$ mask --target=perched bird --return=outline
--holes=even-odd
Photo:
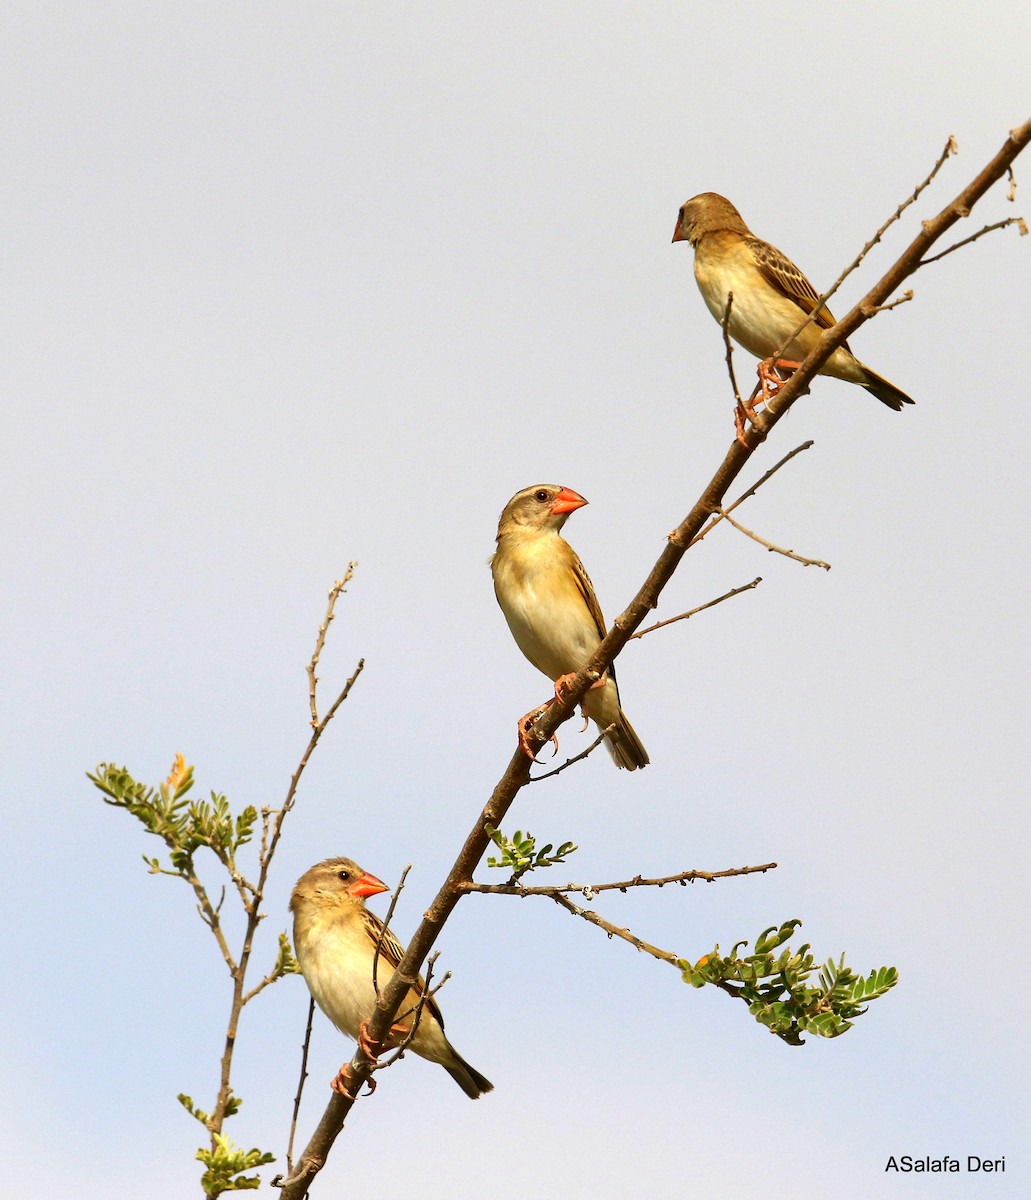
[[[299,879],[291,895],[290,908],[294,916],[293,937],[296,959],[309,989],[320,1009],[340,1031],[359,1041],[368,1050],[367,1023],[376,1003],[373,968],[377,944],[381,940],[377,978],[382,988],[405,953],[395,937],[365,905],[366,898],[388,890],[386,885],[346,857],[335,857],[313,866]],[[470,1098],[477,1098],[494,1086],[459,1055],[444,1034],[443,1019],[435,999],[426,998],[414,1037],[408,1046],[415,1054],[443,1066]],[[396,1045],[410,1033],[417,1006],[426,989],[422,977],[403,1003],[387,1044]],[[345,1065],[333,1083],[334,1090],[351,1094],[349,1071]]]
[[[796,368],[826,330],[837,322],[825,306],[793,340],[787,341],[820,300],[817,292],[799,269],[775,247],[753,235],[734,206],[722,195],[709,192],[692,197],[680,209],[672,242],[688,241],[695,250],[694,274],[707,308],[722,326],[729,292],[733,294],[727,331],[735,341],[762,360],[759,378],[770,381],[763,367]],[[822,366],[819,372],[861,386],[890,408],[900,410],[904,404],[914,403],[910,397],[855,358],[846,343],[841,345]],[[774,364],[770,361],[780,350],[781,354]]]
[[[570,678],[586,664],[606,634],[605,623],[591,582],[578,556],[559,533],[569,515],[588,502],[576,492],[557,485],[538,484],[519,491],[507,504],[500,517],[497,539],[498,548],[491,561],[495,593],[517,645],[529,661],[554,682],[556,697],[561,698]],[[646,750],[621,709],[613,667],[583,697],[583,712],[603,729],[613,725],[605,740],[618,767],[632,770],[650,763]],[[537,709],[520,721],[520,742],[526,750],[525,730],[543,709]]]

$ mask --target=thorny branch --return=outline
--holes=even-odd
[[[1011,132],[1001,150],[937,217],[933,218],[861,302],[823,336],[744,436],[746,444],[733,440],[724,460],[694,506],[672,534],[647,579],[560,700],[555,701],[529,734],[531,748],[540,748],[571,715],[593,681],[599,679],[657,603],[661,592],[711,513],[719,508],[728,489],[760,444],[829,357],[865,320],[862,306],[881,305],[918,266],[923,255],[1002,175],[1031,139],[1030,121]],[[518,748],[473,826],[448,875],[425,914],[391,980],[383,990],[368,1028],[373,1051],[383,1046],[395,1015],[454,907],[462,895],[490,840],[484,826],[499,827],[529,775],[530,759]],[[323,1164],[355,1100],[334,1093],[296,1168],[283,1184],[283,1200],[301,1200]],[[374,1064],[359,1047],[350,1064],[355,1080],[367,1079]]]

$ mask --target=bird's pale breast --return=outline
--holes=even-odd
[[[712,237],[703,240],[697,248],[694,266],[696,280],[706,305],[717,322],[723,323],[728,294],[733,293],[728,331],[732,339],[759,359],[766,359],[779,352],[787,360],[800,361],[813,347],[824,331],[811,323],[785,347],[785,342],[808,315],[799,305],[769,282],[761,272],[743,239],[733,235],[733,239]],[[839,348],[822,368],[821,373],[853,382],[862,382],[862,369],[848,349]]]
[[[536,667],[553,680],[566,673],[577,670],[585,663],[600,642],[598,631],[577,582],[572,566],[572,550],[557,534],[516,541],[500,550],[492,563],[498,600],[514,638],[521,651]]]

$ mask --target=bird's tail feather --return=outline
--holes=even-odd
[[[457,1052],[453,1051],[453,1060],[443,1064],[449,1073],[462,1089],[466,1095],[473,1099],[479,1098],[482,1094],[492,1091],[494,1085],[484,1076],[463,1059]]]
[[[606,737],[606,742],[617,767],[629,770],[641,768],[649,764],[650,760],[642,742],[620,709],[618,721],[613,729]]]
[[[901,410],[904,405],[916,403],[909,396],[894,385],[864,365],[864,379],[862,386],[884,404],[896,411]]]

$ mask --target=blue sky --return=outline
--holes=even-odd
[[[720,335],[694,287],[689,248],[670,244],[678,205],[703,189],[728,194],[750,224],[825,287],[929,168],[951,133],[960,146],[933,189],[842,290],[843,312],[1026,117],[1026,5],[634,5],[7,4],[0,15],[5,446],[3,909],[8,942],[1,1124],[10,1136],[7,1171],[53,1199],[196,1194],[198,1133],[174,1096],[211,1103],[229,999],[223,967],[184,887],[144,870],[158,844],[94,793],[84,772],[111,760],[156,783],[180,750],[207,789],[256,806],[279,803],[308,736],[306,665],[331,581],[359,561],[322,662],[326,695],[364,654],[367,668],[308,772],[272,874],[261,962],[270,962],[293,882],[315,860],[345,853],[390,883],[413,863],[396,930],[409,934],[513,750],[515,719],[549,691],[507,634],[486,569],[502,504],[529,483],[562,482],[590,499],[566,526],[610,618],[625,605],[724,455],[733,431]],[[724,528],[686,558],[657,615],[670,616],[761,575],[762,587],[708,614],[631,644],[620,661],[621,697],[653,765],[628,776],[602,754],[519,797],[510,825],[582,847],[557,877],[584,882],[777,860],[771,875],[597,901],[600,913],[689,958],[797,915],[819,956],[900,968],[902,983],[841,1040],[789,1049],[722,996],[684,988],[676,973],[543,903],[474,896],[460,905],[441,942],[448,1034],[497,1090],[475,1106],[435,1067],[409,1057],[354,1114],[317,1191],[612,1199],[717,1180],[723,1194],[799,1195],[814,1182],[841,1199],[940,1195],[939,1185],[883,1171],[889,1155],[1007,1157],[1006,1177],[952,1176],[955,1195],[1000,1197],[1028,1191],[1026,969],[1026,530],[1031,517],[1022,421],[1030,244],[1009,228],[917,275],[914,300],[858,331],[855,353],[918,400],[898,415],[848,384],[820,379],[751,462],[748,483],[801,440],[816,442],[740,513],[764,537],[833,564],[829,574],[786,561]],[[283,1153],[308,995],[295,977],[250,1006],[240,1029],[233,1139]],[[349,1044],[320,1019],[301,1129],[308,1133]],[[1018,204],[996,187],[960,234],[1027,209],[1029,161],[1017,160]],[[562,755],[588,744],[569,723]]]

